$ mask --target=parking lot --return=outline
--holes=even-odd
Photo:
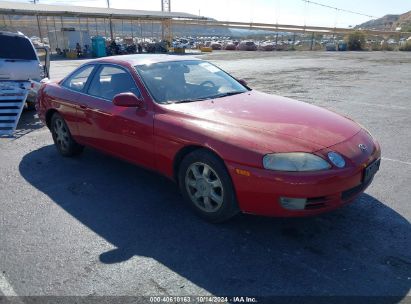
[[[245,79],[253,89],[294,98],[333,110],[357,121],[367,128],[381,144],[383,157],[381,168],[373,183],[363,195],[353,203],[331,213],[311,218],[291,219],[265,218],[242,214],[226,224],[213,225],[198,219],[183,203],[176,186],[163,177],[90,149],[76,159],[62,158],[53,146],[50,133],[37,119],[35,112],[24,112],[14,139],[0,139],[0,294],[78,296],[120,295],[125,296],[158,295],[307,296],[387,296],[386,303],[397,303],[411,292],[411,210],[410,206],[411,188],[411,54],[403,52],[232,52],[221,51],[201,56],[226,70],[236,77]],[[58,80],[85,60],[61,60],[51,62],[51,77]]]

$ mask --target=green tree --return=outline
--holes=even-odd
[[[345,39],[346,42],[349,50],[354,51],[362,50],[365,44],[365,36],[362,32],[356,31],[354,32],[349,34]]]

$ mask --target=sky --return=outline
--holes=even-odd
[[[387,14],[401,14],[411,10],[411,0],[312,0],[312,1],[334,7],[340,9],[353,11],[375,17],[373,18],[349,13],[339,10],[322,7],[312,3],[308,3],[303,0],[171,0],[171,10],[177,12],[184,12],[214,18],[221,21],[232,21],[289,24],[334,27],[345,27],[357,25],[369,20],[381,17]],[[110,4],[111,8],[150,10],[161,10],[161,0],[110,0]],[[56,4],[75,5],[107,7],[107,0],[38,0],[41,4]],[[24,0],[18,0],[18,2],[29,2]]]

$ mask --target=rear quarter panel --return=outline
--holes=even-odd
[[[66,122],[73,137],[76,138],[78,135],[77,122],[77,118],[76,109],[80,100],[80,94],[76,92],[66,89],[62,87],[57,83],[48,83],[43,86],[40,90],[38,101],[38,108],[39,116],[45,124],[46,117],[48,112],[54,110],[58,112],[63,117]]]

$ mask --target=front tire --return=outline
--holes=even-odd
[[[84,147],[76,142],[72,137],[68,127],[66,123],[62,117],[59,113],[54,113],[51,119],[51,123],[50,128],[55,146],[62,156],[69,157],[74,156],[79,154],[83,151]]]
[[[179,172],[178,176],[179,186],[184,198],[198,215],[209,222],[217,223],[226,221],[236,215],[239,211],[232,182],[224,163],[217,157],[206,150],[197,150],[185,156],[179,167]]]

